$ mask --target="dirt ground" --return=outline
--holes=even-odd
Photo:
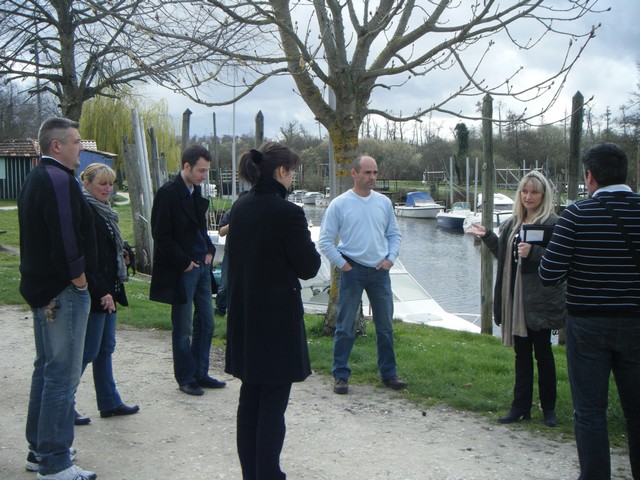
[[[376,387],[351,386],[349,395],[341,396],[332,393],[330,379],[314,374],[305,382],[294,385],[287,415],[287,436],[280,464],[290,479],[347,479],[351,480],[392,479],[472,480],[477,479],[575,479],[578,475],[576,448],[573,441],[559,442],[520,430],[517,426],[500,426],[492,419],[438,406],[425,410],[404,400],[399,393]],[[78,410],[92,417],[90,426],[76,427],[75,447],[78,451],[77,465],[97,472],[99,480],[152,480],[242,479],[235,446],[235,415],[240,382],[222,373],[222,351],[213,352],[212,376],[228,381],[227,389],[206,392],[203,397],[190,397],[178,391],[173,378],[169,332],[121,328],[118,333],[118,345],[114,359],[114,369],[120,392],[126,403],[141,405],[140,413],[132,416],[101,419],[97,411],[90,370],[86,372],[77,394]],[[0,479],[33,480],[36,474],[26,472],[24,466],[27,450],[24,433],[30,378],[34,353],[31,318],[28,311],[18,307],[1,307],[0,312],[0,411]],[[631,479],[626,456],[617,451],[613,456],[614,479]]]

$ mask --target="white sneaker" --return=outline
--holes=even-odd
[[[38,473],[37,480],[94,480],[97,478],[97,474],[93,472],[84,470],[74,465],[67,469],[53,474],[45,475]]]
[[[30,448],[26,462],[26,466],[25,467],[27,471],[36,472],[39,470],[40,456],[32,450]],[[71,462],[75,461],[77,455],[77,451],[74,447],[70,447],[69,452]]]

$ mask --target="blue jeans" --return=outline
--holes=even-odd
[[[58,472],[71,467],[69,451],[74,439],[74,398],[80,379],[86,328],[90,305],[90,296],[88,290],[80,291],[70,285],[61,292],[52,301],[49,306],[32,309],[36,355],[32,377],[26,429],[26,437],[30,448],[40,456],[39,472],[44,475]]]
[[[208,376],[209,358],[214,329],[213,308],[211,289],[211,274],[209,266],[201,262],[199,267],[182,273],[186,294],[187,301],[183,304],[173,304],[171,309],[172,329],[172,341],[174,372],[175,378],[179,385],[185,385],[204,378]]]
[[[392,323],[393,315],[393,299],[389,271],[382,269],[378,270],[349,261],[353,268],[348,271],[342,271],[340,277],[340,285],[338,303],[338,313],[334,338],[334,357],[332,371],[334,378],[348,379],[351,372],[348,362],[355,340],[355,320],[361,301],[363,290],[367,293],[372,311],[373,320],[376,332],[378,360],[378,366],[382,379],[387,379],[396,375],[396,364],[394,351]]]
[[[225,251],[221,265],[221,270],[220,285],[218,285],[218,290],[216,296],[216,308],[221,315],[226,314],[227,306],[227,291],[228,281],[227,277],[228,263],[228,255]]]
[[[112,410],[122,405],[122,401],[117,390],[113,376],[112,363],[112,358],[116,345],[116,312],[110,313],[106,312],[90,312],[85,341],[82,372],[92,362],[94,385],[95,385],[97,405],[100,411]]]
[[[640,478],[640,318],[590,317],[580,317],[568,315],[566,325],[566,346],[568,371],[574,409],[574,426],[582,480],[598,480],[611,478],[610,454],[606,412],[607,412],[609,379],[612,371],[616,382],[621,405],[626,421],[631,469],[634,480]]]

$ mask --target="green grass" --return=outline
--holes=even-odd
[[[436,404],[445,404],[454,408],[485,415],[491,425],[496,417],[508,411],[512,398],[514,375],[514,355],[512,349],[503,347],[499,339],[488,335],[480,335],[397,322],[394,326],[395,349],[399,376],[408,381],[410,387],[397,394],[426,408]],[[171,329],[170,306],[149,301],[149,276],[138,274],[126,284],[130,307],[117,310],[119,322],[139,328]],[[558,390],[557,411],[561,426],[554,429],[543,428],[541,410],[533,409],[531,422],[522,422],[510,428],[540,432],[554,439],[573,438],[571,400],[568,381],[564,346],[554,346],[556,363]],[[374,328],[369,322],[367,326],[368,336],[358,337],[350,359],[353,373],[349,383],[381,386],[378,371]],[[306,315],[306,321],[312,369],[319,373],[331,376],[333,339],[322,334],[322,316]],[[19,258],[17,254],[0,249],[0,305],[25,303],[18,292],[19,278]],[[611,379],[608,418],[612,445],[626,446],[624,421],[614,383]],[[9,232],[0,236],[0,244],[18,247],[19,241],[16,210],[0,210],[0,229]],[[125,239],[133,240],[131,214],[128,206],[116,207],[121,214],[120,225]],[[226,321],[216,317],[215,346],[224,347],[226,332]]]

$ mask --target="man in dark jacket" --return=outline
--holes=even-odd
[[[582,159],[589,198],[570,205],[563,212],[540,264],[539,272],[543,284],[550,285],[567,279],[566,357],[574,411],[574,428],[581,472],[580,479],[611,479],[611,465],[607,421],[609,379],[613,371],[627,428],[629,453],[633,479],[640,478],[640,197],[627,186],[628,157],[618,145],[602,142],[585,151]]]
[[[74,436],[74,396],[80,380],[84,342],[90,305],[87,277],[96,267],[97,255],[92,213],[74,176],[74,169],[78,167],[82,145],[77,123],[63,118],[50,118],[43,123],[39,132],[39,143],[42,153],[41,162],[26,178],[18,199],[18,212],[20,235],[20,292],[32,309],[33,315],[36,356],[32,378],[26,432],[29,448],[26,469],[39,472],[38,479],[59,480],[70,478],[95,479],[97,474],[72,465],[76,453],[72,448]]]
[[[203,388],[223,388],[226,384],[209,376],[209,357],[214,328],[210,267],[215,249],[207,233],[206,214],[209,204],[208,200],[202,198],[200,184],[207,178],[212,155],[204,148],[199,146],[191,146],[182,155],[182,169],[178,175],[159,189],[155,197],[151,217],[152,234],[155,244],[150,296],[151,300],[171,304],[173,362],[175,377],[181,391],[190,395],[203,395]]]

